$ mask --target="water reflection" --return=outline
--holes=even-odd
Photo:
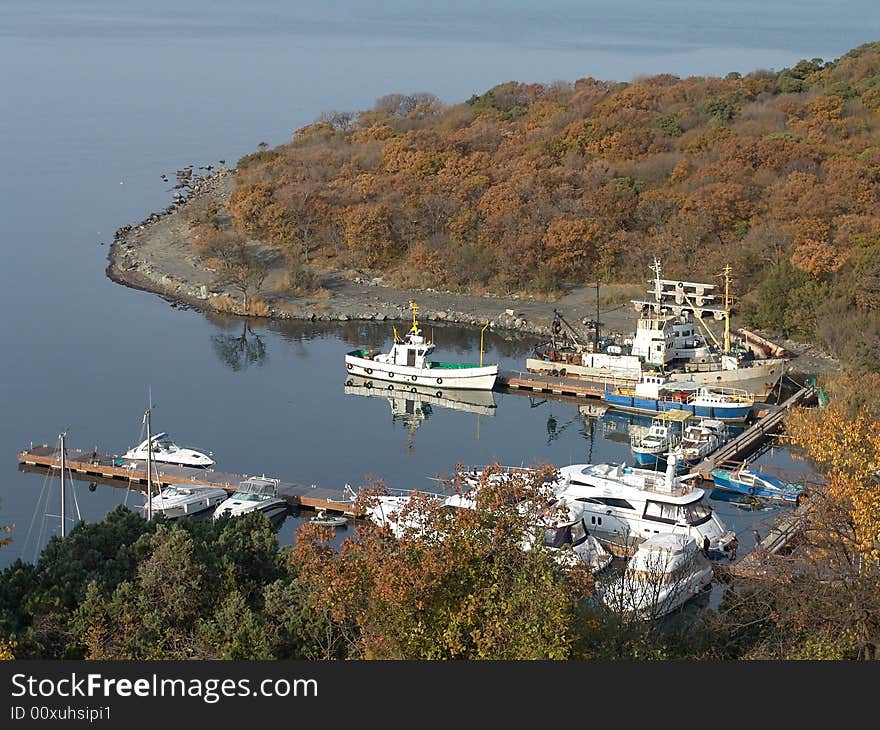
[[[414,385],[401,387],[359,376],[351,376],[345,380],[344,394],[373,398],[384,398],[389,403],[392,423],[401,423],[408,432],[407,449],[410,453],[414,445],[414,431],[432,415],[433,408],[437,407],[494,417],[496,410],[496,406],[493,391],[440,389]]]
[[[237,372],[252,364],[263,366],[268,358],[266,347],[262,337],[254,332],[249,321],[242,320],[240,334],[212,334],[211,339],[212,347],[221,361],[232,370]]]

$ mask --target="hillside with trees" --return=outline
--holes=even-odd
[[[836,61],[804,60],[779,72],[732,73],[723,78],[658,75],[620,84],[588,78],[545,85],[508,82],[452,106],[428,94],[390,94],[359,114],[331,112],[295,132],[290,142],[270,150],[267,145],[240,160],[226,217],[214,209],[193,213],[194,240],[206,258],[221,258],[249,238],[270,244],[285,258],[292,292],[316,287],[315,268],[372,272],[399,286],[553,296],[571,283],[643,281],[651,258],[659,255],[668,275],[702,279],[716,275],[726,262],[733,266],[742,317],[750,324],[794,338],[812,338],[854,365],[875,367],[880,338],[880,42],[857,47]]]

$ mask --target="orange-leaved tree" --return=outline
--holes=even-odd
[[[501,478],[495,469],[484,471],[477,488],[468,494],[475,500],[469,507],[451,508],[432,496],[415,492],[391,512],[392,521],[381,527],[368,521],[337,552],[327,542],[328,535],[310,524],[300,528],[292,560],[318,611],[326,611],[349,646],[349,656],[379,659],[562,659],[571,657],[584,626],[580,599],[592,591],[592,577],[586,567],[563,568],[539,539],[530,539],[551,508],[545,484],[553,469]],[[362,498],[364,510],[378,502],[375,493]]]

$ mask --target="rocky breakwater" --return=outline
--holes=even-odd
[[[159,294],[174,304],[189,304],[196,307],[203,307],[212,294],[211,287],[213,273],[202,267],[196,259],[187,240],[186,227],[179,213],[191,202],[211,195],[224,203],[232,186],[233,170],[209,165],[198,168],[207,171],[203,174],[196,173],[192,164],[176,172],[177,181],[173,188],[173,201],[163,209],[152,213],[141,221],[117,228],[109,253],[106,273],[111,280],[130,287]],[[170,182],[164,174],[161,181]]]

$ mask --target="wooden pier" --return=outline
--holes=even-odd
[[[711,471],[717,466],[738,465],[751,456],[771,437],[778,431],[788,410],[794,406],[811,401],[816,395],[816,390],[811,386],[805,386],[778,406],[762,405],[768,411],[741,434],[722,446],[691,469],[691,473],[699,473],[702,478],[711,481]]]
[[[67,449],[66,466],[73,478],[83,481],[108,484],[118,487],[145,491],[147,483],[146,462],[134,461],[111,455],[75,449]],[[343,491],[281,480],[278,486],[278,495],[286,500],[292,509],[305,508],[339,513],[356,518],[354,502]],[[240,482],[251,476],[263,476],[221,472],[214,470],[154,463],[153,485],[162,487],[174,484],[219,487],[231,494],[236,490]],[[19,470],[45,473],[61,472],[60,447],[43,444],[18,453]]]
[[[568,397],[582,399],[600,399],[604,396],[605,386],[604,382],[588,380],[581,378],[570,378],[550,376],[544,376],[528,372],[518,371],[501,371],[496,380],[496,389]]]

